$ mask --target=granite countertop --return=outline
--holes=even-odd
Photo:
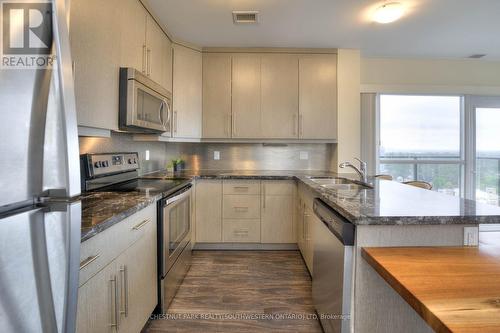
[[[82,216],[81,239],[82,242],[121,221],[165,196],[167,196],[183,187],[193,180],[189,178],[167,192],[156,192],[152,191],[148,192],[90,192],[82,195],[80,199],[82,203]]]
[[[357,180],[357,174],[338,174],[333,172],[317,171],[272,171],[200,170],[181,172],[178,176],[205,179],[288,179],[300,181],[318,194],[322,200],[352,223],[358,225],[384,224],[389,225],[424,224],[469,224],[500,223],[500,207],[479,203],[475,201],[423,189],[392,181],[370,178],[369,182],[373,185],[374,189],[328,189],[312,181],[309,177],[342,177]],[[174,174],[163,172],[156,172],[144,176],[152,178],[169,178]]]
[[[174,174],[163,171],[155,172],[142,176],[143,178],[164,179],[184,178],[186,182],[166,193],[112,192],[95,192],[82,195],[82,241],[113,225],[159,199],[163,196],[172,193],[194,179],[249,179],[272,180],[295,180],[304,184],[314,191],[322,200],[352,223],[358,225],[456,224],[467,224],[500,223],[500,207],[483,204],[473,201],[406,185],[393,181],[370,179],[374,189],[328,189],[312,181],[309,177],[342,177],[356,179],[356,175],[319,171],[257,171],[217,170],[198,170],[196,171],[186,171]]]

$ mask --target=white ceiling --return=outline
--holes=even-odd
[[[391,24],[383,25],[371,22],[370,14],[385,1],[371,0],[145,0],[156,16],[175,38],[205,47],[289,47],[360,48],[364,56],[446,58],[463,58],[473,54],[488,54],[484,59],[500,59],[500,0],[398,0],[408,7],[407,13],[401,20]],[[232,10],[260,10],[260,22],[256,25],[234,25],[232,19]]]

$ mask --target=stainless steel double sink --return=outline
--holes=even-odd
[[[339,177],[319,177],[309,176],[308,178],[313,182],[327,189],[338,190],[354,190],[373,189],[373,185],[368,184],[357,181],[345,178]]]

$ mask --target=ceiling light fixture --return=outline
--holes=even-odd
[[[402,4],[398,2],[393,2],[389,3],[386,3],[382,6],[377,9],[374,14],[373,19],[376,22],[384,24],[393,22],[397,20],[403,16],[405,10]]]

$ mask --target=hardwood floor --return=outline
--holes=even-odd
[[[321,332],[321,328],[315,316],[311,295],[311,280],[304,263],[298,251],[194,251],[192,266],[171,305],[167,314],[170,318],[152,320],[146,326],[143,332],[202,332],[207,333],[218,332],[305,332],[310,333]]]

